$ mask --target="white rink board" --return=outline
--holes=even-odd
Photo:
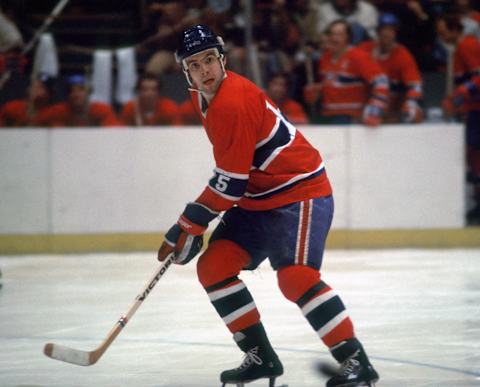
[[[0,234],[28,233],[32,234],[124,232],[151,232],[164,231],[175,221],[187,202],[196,199],[213,173],[214,163],[210,144],[203,130],[195,127],[153,129],[110,129],[0,130]],[[359,126],[343,127],[310,126],[301,129],[305,135],[322,153],[334,190],[336,209],[333,227],[342,229],[451,228],[463,227],[465,202],[463,132],[461,125],[445,124],[412,126],[384,126],[374,129]]]

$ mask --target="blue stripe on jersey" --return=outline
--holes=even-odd
[[[252,165],[256,168],[260,168],[265,161],[272,155],[272,153],[280,147],[287,145],[292,139],[292,135],[289,130],[287,126],[283,120],[279,119],[279,123],[278,128],[273,136],[267,142],[256,149],[254,153],[254,156]]]
[[[217,168],[214,171],[214,176],[210,179],[209,183],[209,187],[215,192],[224,198],[235,201],[240,200],[244,193],[246,189],[248,181],[249,175],[230,173]]]
[[[337,77],[338,82],[349,84],[350,83],[354,83],[363,82],[362,78],[348,75],[338,75],[338,79]]]
[[[292,183],[281,186],[277,189],[272,190],[264,193],[253,194],[249,193],[245,193],[245,196],[251,199],[258,200],[265,199],[284,191],[289,189],[300,183],[314,178],[324,173],[326,169],[322,166],[320,169],[301,179],[293,181]]]

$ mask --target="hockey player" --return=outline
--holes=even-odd
[[[320,272],[324,247],[333,214],[333,201],[331,187],[320,154],[284,116],[264,92],[251,82],[235,73],[226,70],[223,41],[205,25],[197,25],[183,31],[176,54],[191,88],[191,97],[212,145],[216,165],[213,176],[202,193],[194,201],[187,204],[177,223],[169,229],[157,254],[161,262],[174,251],[176,263],[185,264],[194,258],[202,247],[204,233],[210,221],[225,211],[221,221],[212,234],[207,248],[200,257],[197,264],[198,277],[215,309],[233,335],[234,341],[246,355],[240,367],[221,372],[221,383],[242,385],[258,379],[268,378],[272,387],[277,377],[283,374],[283,366],[268,339],[252,296],[238,274],[243,270],[254,270],[267,257],[277,274],[279,287],[286,298],[296,303],[319,336],[342,366],[340,372],[329,380],[327,386],[342,386],[348,381],[350,386],[370,385],[378,379],[359,340],[355,337],[352,323],[339,296],[321,279]]]
[[[160,95],[161,90],[160,85],[160,80],[155,76],[146,74],[139,79],[136,86],[137,96],[134,100],[127,102],[123,107],[121,115],[121,120],[125,125],[134,126],[181,125],[180,111],[176,102],[169,98]]]
[[[474,35],[463,35],[463,26],[460,18],[456,15],[448,15],[438,19],[436,23],[437,33],[442,40],[455,46],[454,56],[453,60],[455,88],[452,94],[445,99],[443,105],[447,115],[451,115],[459,111],[465,113],[468,178],[474,189],[474,208],[467,213],[467,221],[472,224],[480,224],[480,42]]]
[[[96,101],[89,101],[90,88],[87,79],[81,75],[73,75],[68,78],[67,100],[53,105],[46,110],[39,121],[39,125],[50,127],[106,127],[119,126],[120,123],[112,107],[108,104]]]
[[[46,74],[39,74],[32,82],[29,88],[27,97],[23,99],[19,99],[8,102],[0,108],[0,127],[18,127],[39,126],[43,115],[50,105],[52,98],[54,82],[53,78]]]
[[[421,75],[415,60],[406,47],[398,43],[396,38],[399,25],[399,20],[393,13],[384,13],[379,17],[377,31],[377,39],[374,41],[368,41],[359,45],[359,47],[369,52],[387,75],[389,79],[390,91],[388,107],[386,110],[384,121],[388,123],[394,122],[417,123],[423,121],[423,112],[421,106],[423,95]]]
[[[389,86],[387,76],[380,67],[365,51],[351,45],[352,35],[350,24],[343,20],[336,20],[330,24],[327,30],[327,50],[320,60],[318,70],[320,83],[309,85],[304,88],[305,99],[311,104],[315,103],[317,99],[321,98],[321,115],[327,118],[327,123],[334,124],[349,124],[357,122],[361,122],[369,126],[380,126],[388,101]]]
[[[308,124],[308,117],[301,104],[288,96],[288,90],[289,78],[287,74],[277,73],[271,76],[268,82],[266,92],[269,98],[272,99],[288,120],[292,123],[298,125]]]

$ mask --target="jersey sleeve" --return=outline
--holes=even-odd
[[[227,106],[218,106],[214,112],[209,112],[215,119],[208,119],[209,135],[213,145],[213,152],[216,166],[212,177],[209,181],[207,186],[197,201],[216,211],[222,211],[230,208],[243,197],[247,187],[256,145],[256,141],[254,125],[255,113],[249,111],[247,107],[237,101]]]
[[[97,103],[91,103],[90,114],[93,122],[91,123],[94,125],[104,127],[119,126],[120,123],[115,113],[111,107],[107,104],[97,102]]]
[[[413,56],[406,49],[402,49],[400,57],[401,65],[403,67],[402,76],[402,80],[403,84],[407,86],[407,93],[406,95],[407,99],[420,100],[423,96],[421,75],[416,62]]]
[[[357,49],[355,57],[355,66],[358,70],[360,77],[366,81],[371,87],[371,100],[380,105],[385,107],[388,102],[389,88],[389,84],[387,75],[376,61],[371,57],[369,53],[361,49]]]
[[[135,120],[135,115],[134,102],[132,101],[128,101],[123,107],[120,115],[120,119],[123,124],[129,126],[134,126],[136,125]]]

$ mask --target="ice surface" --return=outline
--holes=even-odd
[[[81,367],[50,359],[42,354],[44,343],[51,342],[89,351],[99,345],[121,315],[126,312],[157,266],[154,254],[137,253],[133,254],[95,254],[89,255],[0,257],[3,287],[0,292],[0,387],[96,386],[220,387],[219,375],[222,370],[240,364],[242,356],[196,280],[194,264],[172,267],[97,364],[90,367]],[[353,319],[357,333],[381,376],[379,387],[453,387],[480,386],[480,250],[392,250],[346,251],[326,251],[322,278],[340,294]],[[330,355],[295,305],[283,298],[277,286],[275,274],[267,263],[252,273],[246,272],[241,275],[254,297],[271,340],[285,366],[285,375],[277,381],[293,387],[323,387],[326,379],[315,373],[314,366],[317,361],[331,361]],[[248,384],[253,387],[269,385],[266,381]]]

